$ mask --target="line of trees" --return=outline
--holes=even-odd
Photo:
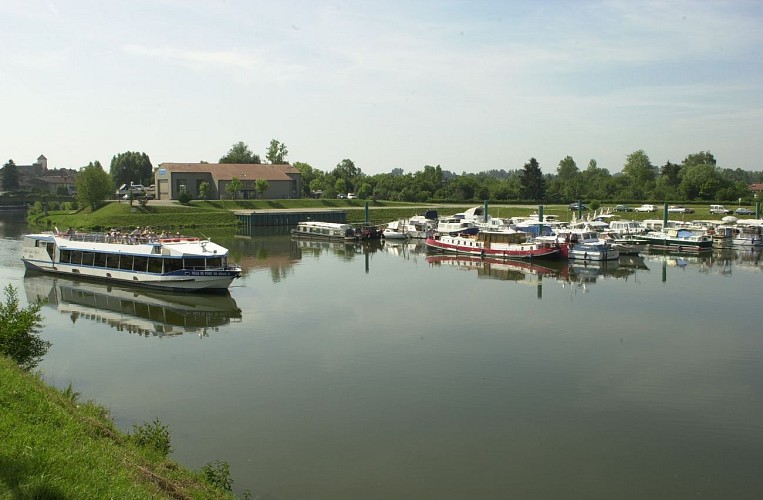
[[[366,175],[348,159],[344,159],[330,172],[323,172],[305,163],[297,162],[293,165],[302,172],[303,196],[308,197],[320,191],[323,197],[331,197],[350,191],[356,192],[361,199],[371,198],[398,201],[425,202],[456,201],[479,201],[483,200],[564,203],[579,200],[621,201],[630,202],[656,200],[686,201],[735,201],[740,198],[752,202],[753,196],[749,189],[749,184],[763,182],[763,172],[719,168],[713,154],[707,151],[691,154],[678,164],[668,161],[664,166],[656,167],[642,149],[628,155],[621,172],[612,174],[592,159],[582,171],[571,156],[561,159],[554,174],[544,174],[537,160],[531,157],[520,170],[492,170],[474,174],[464,173],[460,175],[444,170],[439,166],[426,165],[422,171],[406,174],[400,168],[386,174]]]
[[[735,201],[740,198],[752,202],[753,196],[749,189],[750,184],[763,182],[763,172],[718,167],[715,157],[708,150],[690,154],[680,163],[668,162],[661,166],[654,165],[642,149],[627,155],[621,172],[612,174],[591,158],[585,169],[580,169],[572,156],[563,157],[554,173],[544,175],[537,160],[531,157],[521,168],[513,170],[491,170],[473,174],[465,172],[459,175],[436,166],[427,165],[420,171],[408,173],[397,167],[389,173],[367,175],[349,159],[344,159],[330,171],[324,172],[303,161],[292,164],[302,173],[302,197],[321,195],[325,198],[353,192],[361,199],[377,199],[414,202],[471,201],[483,200],[564,203],[580,199],[587,200],[636,202],[641,201]],[[95,206],[112,195],[116,186],[136,182],[148,185],[152,183],[153,167],[146,153],[126,152],[112,157],[109,174],[101,175],[95,168],[103,170],[97,161],[80,170],[77,183],[79,200],[83,205]],[[242,140],[233,145],[225,156],[220,158],[219,163],[261,163],[260,155],[254,154]],[[265,156],[269,163],[285,163],[288,152],[285,143],[272,139]],[[18,186],[18,172],[10,159],[1,170],[4,190]],[[262,195],[267,189],[267,180],[257,180],[256,189]],[[227,185],[234,197],[240,188],[237,179]]]

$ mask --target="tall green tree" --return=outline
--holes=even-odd
[[[234,200],[237,199],[238,192],[240,191],[243,185],[241,181],[237,177],[233,177],[230,181],[225,188],[226,191]]]
[[[362,171],[357,167],[355,165],[353,161],[349,159],[344,159],[332,170],[331,175],[335,178],[344,180],[348,191],[354,191],[354,186],[359,183],[360,179],[363,175]]]
[[[341,194],[346,193],[347,193],[347,184],[345,180],[346,179],[340,178],[335,181],[334,188],[336,192]]]
[[[99,161],[95,161],[84,167],[78,173],[76,182],[77,188],[77,196],[80,203],[84,206],[90,206],[93,210],[97,209],[99,205],[113,194],[115,190],[113,181],[111,176],[104,171]]]
[[[660,177],[663,178],[666,185],[675,187],[679,185],[680,181],[680,177],[681,165],[675,164],[669,161],[660,168]]]
[[[725,181],[722,177],[720,171],[716,165],[716,161],[713,155],[707,151],[694,154],[689,154],[682,163],[681,170],[681,180],[679,188],[686,200],[714,200],[721,190],[729,187],[730,183]]]
[[[269,182],[265,179],[257,179],[255,182],[255,191],[262,197],[264,197],[264,193],[269,189]]]
[[[12,159],[10,159],[5,163],[0,172],[0,176],[2,177],[2,188],[9,191],[13,190],[17,190],[19,186],[19,178],[18,169],[16,165]]]
[[[301,179],[302,191],[301,196],[306,197],[310,196],[311,191],[313,191],[313,181],[319,178],[321,172],[307,163],[301,162],[296,162],[292,165],[299,170],[301,175]]]
[[[524,165],[520,176],[523,197],[528,200],[539,201],[543,200],[545,196],[545,180],[541,170],[539,164],[535,158],[531,158],[529,162]]]
[[[140,184],[147,186],[153,184],[153,167],[147,153],[131,152],[125,152],[114,156],[111,161],[110,168],[110,174],[115,185],[120,186],[124,184],[128,186],[132,183]]]
[[[268,148],[268,151],[266,155],[267,160],[272,164],[285,164],[286,160],[285,159],[288,153],[286,146],[282,143],[275,139],[272,139]]]
[[[556,189],[561,200],[576,200],[582,195],[579,184],[579,170],[574,160],[571,156],[567,156],[560,161],[557,168]]]
[[[199,197],[200,199],[205,201],[208,199],[210,190],[210,184],[207,182],[201,182],[199,185]]]
[[[247,145],[242,140],[232,146],[226,155],[220,158],[219,163],[234,164],[261,164],[260,157],[252,152]]]
[[[622,171],[629,181],[629,189],[632,199],[643,199],[651,194],[651,192],[654,187],[657,174],[657,168],[651,162],[647,154],[643,150],[639,150],[628,155]]]

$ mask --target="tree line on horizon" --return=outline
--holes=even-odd
[[[715,157],[708,150],[690,154],[680,163],[669,162],[655,167],[642,149],[627,155],[621,172],[612,174],[591,158],[585,169],[581,169],[570,155],[560,160],[555,173],[544,174],[536,158],[531,158],[520,168],[512,170],[496,169],[475,173],[455,174],[438,166],[425,165],[421,171],[406,173],[399,167],[388,173],[367,175],[349,159],[344,159],[330,171],[323,171],[303,162],[296,162],[292,165],[302,173],[302,196],[332,198],[352,191],[360,199],[369,199],[412,202],[459,202],[487,200],[513,202],[566,203],[579,200],[619,201],[626,202],[665,200],[686,202],[754,200],[749,184],[763,182],[763,171],[750,171],[718,167]],[[113,156],[108,175],[97,160],[78,171],[77,188],[80,201],[93,207],[113,195],[116,186],[133,182],[149,185],[153,183],[153,167],[146,153],[126,152]],[[219,159],[219,163],[261,164],[260,156],[252,152],[246,143],[240,141]],[[288,153],[286,145],[273,138],[267,150],[266,159],[270,164],[285,164]],[[13,161],[9,160],[0,171],[3,190],[18,188],[18,175]]]
[[[619,201],[628,202],[662,200],[693,202],[705,201],[752,200],[754,195],[749,189],[749,184],[763,182],[763,172],[746,171],[741,169],[721,169],[712,153],[705,151],[688,155],[680,164],[669,162],[660,167],[654,166],[643,149],[629,154],[621,172],[611,174],[606,168],[600,168],[595,160],[590,160],[585,169],[580,169],[572,157],[568,156],[561,160],[554,174],[544,174],[536,158],[530,158],[521,168],[513,170],[489,170],[474,174],[465,172],[459,175],[436,166],[427,165],[420,171],[405,174],[401,168],[385,174],[366,175],[349,160],[345,159],[329,172],[323,172],[305,163],[296,162],[293,166],[301,170],[304,196],[321,191],[322,197],[332,197],[348,191],[355,192],[360,199],[379,199],[410,202],[477,201],[487,200],[517,202],[567,203],[579,200]]]

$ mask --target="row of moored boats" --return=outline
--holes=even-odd
[[[397,239],[424,238],[432,251],[514,259],[541,258],[564,258],[591,261],[617,260],[620,255],[632,255],[649,249],[691,253],[704,251],[719,247],[763,248],[763,237],[761,231],[763,220],[727,218],[719,221],[699,221],[687,222],[656,220],[635,221],[622,219],[612,213],[593,213],[584,219],[561,222],[551,215],[542,219],[536,214],[526,217],[504,219],[484,214],[484,208],[479,206],[459,214],[443,218],[420,216],[411,219],[391,222],[383,232],[384,237]]]

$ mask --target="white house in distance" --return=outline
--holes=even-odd
[[[204,182],[209,183],[208,199],[220,199],[233,198],[225,189],[234,177],[241,181],[242,187],[236,197],[246,199],[256,197],[255,182],[260,179],[267,180],[269,188],[261,196],[270,199],[292,199],[301,197],[301,172],[290,164],[238,164],[192,163],[161,163],[154,171],[156,194],[156,199],[176,199],[184,190],[189,192],[195,199],[199,199],[199,187]]]

